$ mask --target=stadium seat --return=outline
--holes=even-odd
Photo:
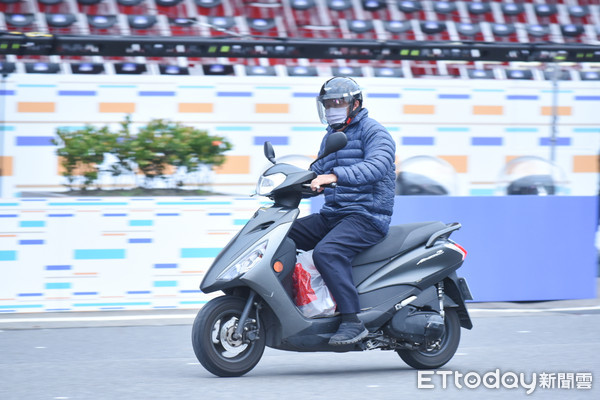
[[[263,33],[274,30],[276,26],[275,20],[272,18],[247,18],[247,22],[250,29]]]
[[[394,77],[399,78],[404,77],[404,73],[402,69],[401,68],[391,67],[375,67],[377,68],[373,68],[373,75],[376,77]]]
[[[233,16],[233,9],[228,9],[226,13],[225,6],[222,0],[194,0],[196,7],[196,11],[199,15],[212,16],[226,16],[227,13],[229,16]]]
[[[284,15],[291,15],[293,18],[285,18],[284,22],[288,33],[294,37],[303,37],[308,38],[315,37],[315,32],[310,27],[317,27],[323,25],[319,11],[315,0],[292,0],[289,2],[282,3]]]
[[[571,17],[575,17],[580,18],[587,17],[590,13],[589,7],[586,5],[572,5],[567,7],[568,11],[568,12]]]
[[[426,40],[449,40],[449,35],[447,30],[447,26],[446,22],[442,21],[421,21],[419,25],[422,32],[426,36]]]
[[[19,13],[11,14],[13,13],[5,13],[4,15],[6,23],[9,27],[26,28],[30,28],[34,26],[36,22],[34,14],[30,13],[23,14]]]
[[[155,2],[157,6],[166,7],[172,7],[177,5],[181,3],[184,0],[155,0]]]
[[[247,76],[275,76],[277,75],[274,67],[272,66],[267,66],[256,65],[252,66],[246,66],[245,68],[245,72]]]
[[[327,6],[330,10],[335,11],[344,11],[352,9],[353,6],[351,0],[327,0]]]
[[[156,24],[157,20],[156,16],[152,15],[128,15],[127,18],[130,29],[143,30],[147,30],[151,28]]]
[[[166,16],[168,18],[180,18],[188,17],[186,5],[182,0],[155,0],[156,6],[156,10],[157,14]]]
[[[95,15],[99,15],[110,14],[112,11],[111,2],[114,2],[114,0],[76,0],[77,8],[81,13]]]
[[[505,69],[507,79],[516,80],[532,80],[534,79],[532,70],[512,69],[507,69],[506,71]]]
[[[75,23],[76,19],[75,15],[71,14],[45,14],[46,18],[46,21],[49,26],[56,27],[68,27]]]
[[[97,63],[70,63],[69,65],[71,69],[71,73],[76,74],[101,74],[105,72],[105,68],[104,68],[103,64]]]
[[[117,4],[118,13],[128,15],[145,15],[152,14],[147,0],[116,0]],[[99,14],[113,14],[110,10],[106,12],[98,13]],[[88,14],[92,14],[89,11]]]
[[[345,66],[341,67],[331,67],[332,75],[335,76],[358,77],[360,77],[364,76],[363,73],[362,69],[358,67],[354,67]]]
[[[528,38],[530,42],[540,42],[549,41],[550,29],[548,25],[532,24],[526,24],[525,28],[528,34]]]
[[[535,14],[539,17],[549,17],[554,15],[557,14],[558,10],[556,5],[552,3],[543,3],[541,4],[535,4],[534,6]]]
[[[74,14],[67,13],[63,14],[45,14],[46,22],[48,26],[50,32],[55,33],[64,33],[62,34],[71,33],[79,33],[77,29],[72,29],[74,24],[77,20]]]
[[[221,29],[230,29],[236,25],[236,21],[235,21],[234,17],[228,17],[224,16],[222,17],[218,16],[220,17],[207,17],[207,23]]]
[[[183,67],[174,65],[166,64],[159,64],[159,71],[161,75],[189,75],[189,68],[187,67]]]
[[[390,39],[397,40],[413,40],[415,37],[412,24],[410,20],[401,21],[397,21],[383,21],[384,28],[388,35]]]
[[[444,1],[435,1],[433,4],[433,8],[436,13],[443,14],[449,14],[455,12],[457,9],[456,4],[452,2]]]
[[[214,64],[204,64],[202,66],[203,74],[212,76],[217,75],[235,75],[234,69],[232,65]]]
[[[370,32],[374,30],[374,26],[373,21],[369,20],[349,20],[351,21],[347,21],[348,27],[349,30],[354,33],[360,34]]]
[[[426,34],[431,35],[438,34],[444,32],[447,28],[447,26],[445,22],[435,21],[421,21],[420,23],[421,31]]]
[[[534,4],[534,10],[540,24],[544,24],[557,23],[557,17],[558,9],[556,4],[548,3],[541,4]]]
[[[493,22],[494,20],[491,7],[489,3],[479,2],[470,2],[467,4],[467,8],[469,15],[472,22],[479,22],[484,21]]]
[[[483,37],[481,29],[480,23],[467,23],[464,22],[460,23],[455,23],[456,30],[462,40],[472,40],[483,41]]]
[[[400,11],[404,12],[405,13],[412,13],[420,11],[423,9],[422,5],[420,2],[411,0],[399,0],[397,4]]]
[[[472,79],[495,79],[495,76],[493,70],[485,69],[467,69],[467,73],[469,78]]]
[[[91,30],[93,28],[97,29],[104,30],[114,27],[117,22],[117,17],[114,15],[88,15],[87,18],[88,24]]]
[[[579,42],[581,36],[584,32],[584,27],[580,24],[564,24],[559,27],[564,38],[565,42]]]
[[[126,6],[128,7],[140,5],[140,4],[145,2],[145,0],[116,0],[119,5]]]
[[[318,76],[318,71],[316,67],[312,66],[302,66],[298,65],[296,66],[289,66],[286,68],[288,76]]]
[[[364,10],[372,12],[380,10],[386,8],[387,6],[386,2],[383,0],[362,0],[361,3]]]
[[[142,74],[147,72],[147,66],[144,64],[135,63],[131,62],[120,62],[114,64],[115,74],[133,75],[137,75]]]
[[[397,6],[398,10],[403,14],[402,16],[406,19],[425,20],[427,19],[421,2],[417,1],[409,0],[397,0]]]
[[[505,22],[512,23],[527,23],[527,18],[524,5],[521,3],[502,3],[501,6],[502,13],[504,17]]]
[[[36,62],[25,62],[25,69],[26,73],[45,74],[56,74],[60,72],[60,66],[58,63]]]
[[[292,0],[290,3],[291,7],[295,10],[308,10],[315,7],[317,5],[316,4],[315,0]]]
[[[174,18],[170,17],[172,18],[168,18],[169,26],[172,36],[190,36],[199,35],[199,31],[198,22],[196,19],[184,17],[178,17]]]
[[[600,70],[598,71],[593,71],[587,70],[589,71],[580,71],[580,79],[584,81],[595,80],[593,81],[600,80]]]
[[[493,23],[491,26],[492,33],[497,41],[508,42],[513,42],[517,41],[516,33],[516,29],[514,24],[499,23]]]
[[[461,21],[461,18],[457,8],[456,3],[447,1],[434,1],[433,4],[433,9],[436,14],[438,20],[443,21]]]
[[[47,13],[68,13],[72,11],[71,8],[66,0],[38,0],[37,5],[40,12]]]

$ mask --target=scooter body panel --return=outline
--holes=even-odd
[[[273,206],[260,208],[242,229],[227,245],[218,255],[207,272],[199,288],[204,292],[208,293],[243,285],[238,278],[230,280],[220,280],[219,277],[229,266],[233,264],[249,250],[258,244],[266,240],[270,242],[267,250],[271,250],[271,257],[287,233],[292,223],[297,217],[299,213],[299,209],[293,209]],[[271,262],[266,256],[259,263]]]
[[[364,267],[374,270],[360,282],[355,282],[360,295],[383,287],[408,284],[424,289],[430,286],[460,267],[462,263],[462,255],[453,249],[446,247],[446,243],[442,242],[426,250],[424,245],[390,260],[364,266],[357,266],[353,268],[355,271]]]

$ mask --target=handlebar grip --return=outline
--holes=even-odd
[[[333,188],[337,187],[337,183],[335,182],[332,183],[323,185],[320,187],[327,188],[325,187]],[[306,188],[310,188],[312,186],[308,183],[303,184],[301,185]]]

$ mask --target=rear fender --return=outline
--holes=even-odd
[[[458,278],[455,271],[444,280],[444,290],[446,295],[452,299],[457,306],[457,310],[460,321],[462,327],[466,329],[472,329],[473,325],[466,307],[465,300],[459,286],[458,280],[463,278]]]

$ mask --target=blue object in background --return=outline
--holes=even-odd
[[[465,248],[468,254],[457,274],[467,279],[475,301],[530,301],[596,298],[597,251],[594,244],[598,218],[598,198],[590,196],[530,196],[522,195],[497,197],[396,196],[392,224],[426,221],[461,222],[462,228],[452,234],[451,238]],[[317,212],[323,204],[323,197],[319,196],[311,200],[311,212]]]

